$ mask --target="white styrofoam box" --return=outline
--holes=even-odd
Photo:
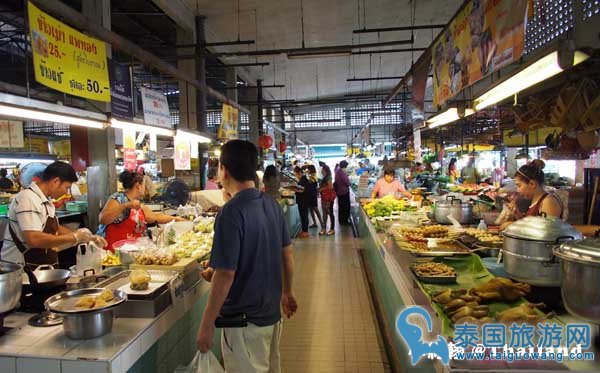
[[[17,373],[31,373],[35,372],[54,373],[61,373],[60,360],[51,359],[29,358],[17,358],[16,361]]]
[[[110,373],[110,363],[106,362],[99,362],[83,360],[62,360],[61,363],[62,373],[83,373],[81,372],[90,373]]]
[[[0,355],[0,372],[5,373],[16,373],[16,358],[12,357],[1,357]]]

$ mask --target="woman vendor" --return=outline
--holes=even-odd
[[[519,219],[525,216],[536,216],[553,217],[562,219],[564,214],[564,207],[562,202],[557,195],[545,191],[544,186],[545,178],[543,170],[545,164],[542,160],[536,159],[519,168],[514,177],[517,188],[518,195],[523,198],[531,201],[526,212],[522,214],[516,205],[516,202],[511,202],[510,210],[511,208],[514,218]],[[501,225],[502,229],[506,228],[512,222],[508,222]]]
[[[144,176],[140,174],[128,171],[124,171],[120,174],[119,179],[123,186],[124,192],[117,192],[110,197],[100,214],[100,226],[97,234],[105,237],[108,244],[107,249],[112,250],[115,242],[126,239],[141,237],[145,231],[148,223],[167,223],[173,221],[184,221],[184,219],[177,217],[173,217],[165,214],[152,212],[147,206],[140,203],[139,199],[143,198],[145,193]]]
[[[388,168],[384,170],[384,176],[377,181],[374,188],[372,192],[371,198],[381,198],[388,195],[397,196],[397,192],[398,193],[406,197],[413,197],[405,188],[400,181],[395,179],[395,170]]]

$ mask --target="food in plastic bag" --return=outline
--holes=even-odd
[[[225,373],[225,371],[213,353],[210,351],[206,353],[198,352],[190,364],[186,367],[180,367],[175,370],[175,373]]]

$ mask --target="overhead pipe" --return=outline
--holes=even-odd
[[[347,82],[366,81],[386,80],[394,80],[401,79],[404,77],[400,76],[388,76],[384,77],[378,77],[358,78],[349,78],[348,77]]]
[[[354,55],[364,55],[379,54],[392,53],[413,52],[418,52],[426,50],[428,48],[417,47],[415,48],[391,49],[381,50],[376,50],[370,51],[372,50],[364,51],[365,50],[357,51],[352,51],[351,54]]]
[[[35,2],[40,8],[61,18],[71,26],[83,31],[87,32],[91,35],[109,44],[114,48],[126,52],[146,65],[153,67],[166,74],[170,75],[179,80],[187,82],[199,90],[205,89],[207,94],[222,103],[225,103],[249,114],[250,110],[231,100],[216,90],[203,84],[199,80],[191,78],[189,74],[182,71],[153,54],[141,48],[137,45],[115,33],[97,24],[79,12],[59,0],[45,0]]]
[[[364,29],[353,30],[353,34],[370,33],[392,32],[395,31],[410,31],[415,30],[432,29],[445,28],[447,24],[434,24],[432,25],[428,25],[406,26],[397,27],[379,28],[374,28],[370,29],[362,28]]]
[[[392,41],[388,42],[370,43],[351,45],[328,46],[320,47],[296,48],[264,50],[250,51],[227,52],[213,53],[212,56],[217,57],[250,56],[272,55],[283,54],[328,54],[345,53],[357,49],[383,47],[387,46],[413,44],[414,39],[411,35],[411,39]]]
[[[238,40],[237,41],[233,41],[213,42],[209,42],[205,43],[205,47],[218,46],[242,45],[247,45],[254,44],[256,40]],[[190,48],[195,47],[200,48],[201,46],[197,44],[179,44],[181,45],[176,45],[175,48]]]

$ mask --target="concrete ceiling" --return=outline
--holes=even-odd
[[[409,53],[395,53],[303,59],[289,59],[284,55],[252,57],[233,57],[221,58],[225,63],[252,62],[271,62],[270,66],[249,68],[251,75],[258,79],[263,79],[265,85],[286,84],[285,88],[268,89],[274,99],[289,99],[304,100],[331,97],[339,97],[345,94],[372,91],[388,91],[396,84],[397,80],[386,80],[362,82],[346,82],[347,78],[357,77],[402,76],[408,71],[413,60],[417,59],[421,52]],[[370,28],[410,26],[413,1],[416,1],[414,25],[443,24],[449,21],[461,4],[463,0],[304,0],[305,47],[312,47],[372,43],[410,39],[411,31],[401,31],[376,34],[353,34],[352,30],[365,27]],[[221,52],[293,48],[302,48],[300,0],[239,0],[239,36],[242,40],[249,39],[256,40],[256,44],[247,46],[231,46],[214,48]],[[207,42],[238,40],[238,0],[183,0],[194,12],[207,16]],[[415,30],[414,47],[427,47],[440,29],[428,30]],[[379,49],[408,48],[412,45],[399,45]]]

